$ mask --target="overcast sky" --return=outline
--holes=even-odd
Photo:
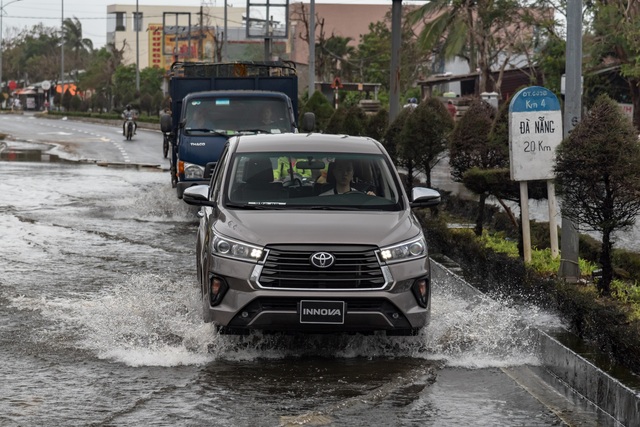
[[[103,47],[106,42],[107,20],[106,9],[109,4],[136,5],[136,0],[17,0],[1,0],[3,7],[2,30],[3,36],[14,34],[13,28],[21,29],[42,23],[46,26],[60,28],[63,11],[65,19],[75,17],[81,21],[84,37],[92,39],[95,48]],[[224,4],[224,0],[138,0],[138,5],[162,5],[199,6],[203,4],[212,4],[221,8]],[[392,0],[316,0],[316,3],[392,4]],[[229,6],[246,8],[246,0],[228,0]],[[417,3],[416,1],[404,0],[403,4]],[[290,0],[291,4],[298,0]],[[304,0],[306,4],[310,0]]]

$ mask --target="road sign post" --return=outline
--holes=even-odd
[[[554,177],[555,150],[562,140],[562,115],[559,102],[554,93],[544,87],[532,86],[521,90],[513,97],[509,109],[509,136],[510,166],[511,180],[520,181],[520,186],[524,255],[525,262],[531,262],[531,248],[528,213],[528,196],[527,181],[534,180],[546,180],[548,191],[550,236],[552,256],[558,256],[558,247],[555,200],[555,190],[551,181]]]

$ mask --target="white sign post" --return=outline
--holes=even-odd
[[[563,134],[562,115],[559,102],[555,94],[544,87],[532,86],[521,90],[511,99],[509,110],[510,173],[512,180],[520,181],[520,188],[523,234],[524,256],[525,262],[531,262],[531,244],[529,226],[528,199],[527,180],[546,180],[548,193],[550,238],[552,256],[555,258],[558,254],[555,190],[552,181],[554,177],[553,168],[555,161],[555,153],[557,146],[561,143]]]

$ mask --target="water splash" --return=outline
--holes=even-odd
[[[559,322],[554,317],[534,307],[515,307],[483,297],[463,298],[456,293],[446,279],[434,284],[432,323],[416,337],[388,337],[380,335],[289,335],[253,333],[247,336],[219,336],[211,324],[202,323],[200,293],[195,284],[188,281],[171,280],[155,275],[146,274],[132,276],[121,284],[92,295],[80,294],[64,299],[31,299],[24,297],[12,298],[11,303],[15,308],[37,310],[55,327],[42,331],[41,338],[51,340],[52,329],[65,338],[57,342],[75,342],[76,347],[94,353],[98,358],[111,360],[131,366],[175,366],[211,363],[218,359],[251,361],[263,358],[272,359],[311,357],[342,358],[393,358],[404,357],[440,360],[450,366],[477,368],[515,366],[525,364],[538,365],[534,328],[539,325]]]
[[[137,275],[114,287],[92,295],[72,295],[66,298],[40,299],[21,297],[10,299],[12,306],[22,310],[27,309],[39,311],[43,317],[56,327],[40,331],[39,340],[60,342],[62,337],[76,347],[93,353],[99,358],[112,360],[132,366],[176,366],[208,363],[216,357],[208,351],[208,346],[215,335],[212,325],[201,322],[199,292],[190,281],[173,281],[154,275]]]
[[[118,219],[127,219],[132,218],[139,221],[161,222],[166,221],[184,222],[186,220],[195,220],[195,214],[196,208],[191,207],[177,198],[175,190],[166,185],[160,186],[155,182],[150,182],[145,184],[142,190],[137,189],[135,197],[123,197],[116,200],[108,200],[103,203],[99,201],[96,203],[101,207],[109,209],[115,209],[114,216]],[[131,183],[132,189],[136,185],[140,183]]]

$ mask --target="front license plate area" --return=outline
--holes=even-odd
[[[344,324],[346,304],[342,301],[301,300],[300,303],[300,323],[311,324]]]

